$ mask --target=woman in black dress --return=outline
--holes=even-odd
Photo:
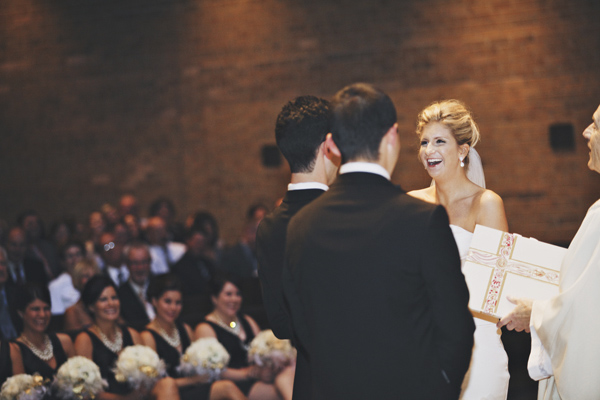
[[[92,327],[80,333],[75,340],[75,349],[77,354],[89,358],[99,366],[102,377],[107,380],[109,385],[105,392],[99,393],[98,400],[133,400],[151,398],[170,400],[179,400],[179,394],[174,380],[168,377],[159,380],[150,393],[140,390],[134,391],[125,383],[117,381],[113,369],[119,354],[124,347],[143,344],[140,335],[133,329],[118,324],[120,316],[120,305],[116,287],[112,279],[104,275],[93,276],[86,284],[80,297],[86,309],[91,315],[94,322]]]
[[[227,368],[222,374],[222,378],[234,381],[247,396],[250,400],[285,399],[291,399],[295,367],[291,366],[279,371],[274,371],[268,367],[250,366],[248,359],[248,346],[254,338],[260,331],[258,324],[248,315],[238,314],[242,303],[242,296],[235,279],[226,277],[217,277],[211,281],[211,299],[214,305],[214,310],[195,328],[195,339],[206,337],[216,338],[226,349],[230,355],[230,361]]]
[[[155,319],[148,324],[145,330],[141,334],[144,344],[154,349],[166,363],[168,375],[174,378],[179,388],[180,395],[183,400],[224,399],[246,399],[244,395],[233,382],[226,380],[215,381],[211,384],[207,383],[207,376],[182,377],[177,371],[181,356],[191,343],[192,332],[190,327],[178,320],[182,307],[182,301],[181,284],[177,276],[169,273],[157,276],[151,280],[147,293],[148,299],[154,307],[156,314]]]
[[[17,294],[17,305],[18,314],[24,324],[21,334],[15,341],[18,346],[11,347],[11,356],[13,368],[13,374],[19,374],[23,373],[30,374],[38,373],[44,378],[51,380],[60,366],[70,357],[75,355],[73,344],[69,336],[65,334],[45,333],[51,318],[51,303],[49,289],[45,286],[33,283],[28,283],[20,288]]]

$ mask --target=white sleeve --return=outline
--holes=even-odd
[[[538,381],[549,377],[553,375],[553,370],[550,357],[543,345],[533,325],[530,326],[531,336],[531,352],[529,357],[527,366],[530,377],[534,380]]]

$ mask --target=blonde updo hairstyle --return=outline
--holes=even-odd
[[[472,148],[477,144],[480,138],[480,134],[477,125],[473,119],[471,113],[463,103],[457,100],[451,99],[432,103],[421,112],[418,116],[416,133],[420,138],[426,125],[437,122],[448,128],[459,145],[467,144]],[[468,153],[463,161],[467,166],[469,162]]]

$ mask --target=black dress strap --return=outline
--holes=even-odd
[[[30,374],[39,373],[44,379],[52,379],[60,366],[67,361],[67,356],[58,337],[55,333],[49,333],[48,335],[53,347],[53,353],[56,363],[56,368],[52,368],[47,362],[41,359],[36,355],[33,352],[27,345],[17,340],[15,342],[20,347],[25,373]]]

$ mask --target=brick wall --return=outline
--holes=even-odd
[[[17,213],[28,206],[38,210],[47,223],[68,213],[82,219],[105,202],[114,202],[127,191],[139,197],[143,210],[158,195],[168,195],[175,201],[180,217],[203,207],[216,213],[225,240],[234,241],[246,208],[257,200],[270,204],[284,193],[289,174],[287,167],[266,168],[261,165],[260,148],[274,142],[274,120],[284,102],[304,93],[329,97],[344,85],[357,81],[371,81],[389,93],[397,105],[403,144],[401,159],[392,179],[407,189],[421,188],[430,181],[416,159],[417,141],[413,132],[417,112],[433,100],[458,97],[472,107],[484,137],[478,148],[484,160],[488,187],[503,196],[511,230],[543,240],[562,243],[570,241],[590,204],[600,197],[600,177],[587,169],[588,151],[580,135],[600,100],[600,3],[595,0],[461,0],[379,1],[203,0],[63,0],[59,2],[4,0],[0,4],[0,218],[13,222]],[[548,141],[548,126],[557,122],[573,123],[577,135],[575,152],[553,153]]]

